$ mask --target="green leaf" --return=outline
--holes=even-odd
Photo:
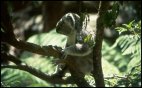
[[[84,37],[84,42],[86,43],[90,41],[92,36],[92,34],[88,35],[85,39]]]
[[[127,29],[122,27],[117,27],[115,28],[119,33],[119,35],[124,32],[128,30]]]

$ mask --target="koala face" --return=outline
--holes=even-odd
[[[68,35],[72,32],[71,31],[73,28],[70,23],[67,19],[61,19],[57,24],[56,28],[56,32],[61,34]]]
[[[79,23],[79,19],[80,19],[78,15],[77,14],[69,13],[65,15],[58,21],[58,22],[56,26],[56,32],[62,34],[67,35],[67,36],[73,31],[74,31],[78,30],[77,26],[80,25],[75,23]]]

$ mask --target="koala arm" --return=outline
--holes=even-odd
[[[88,55],[92,52],[92,48],[88,47],[90,46],[84,43],[83,44],[77,43],[78,44],[74,44],[70,46],[65,48],[63,52],[67,55],[78,56],[84,56]]]

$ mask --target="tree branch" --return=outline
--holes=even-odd
[[[9,54],[3,53],[1,53],[1,59],[8,61],[10,61],[16,64],[17,65],[21,65],[22,63],[22,61],[21,60],[16,58],[13,56]]]
[[[21,41],[16,41],[18,42],[10,43],[10,44],[19,49],[26,50],[30,52],[42,55],[47,56],[52,56],[56,58],[57,58],[61,57],[62,53],[61,52],[62,48],[60,47],[50,45],[48,46],[42,46],[27,42]]]
[[[12,41],[8,39],[4,38],[6,39],[3,39],[3,33],[2,36],[2,41],[7,43],[15,47],[16,48],[20,49],[34,53],[46,56],[52,56],[56,58],[58,58],[62,56],[61,50],[63,49],[60,47],[50,45],[48,46],[42,46],[32,43],[19,40],[18,42],[18,40]]]
[[[107,11],[109,6],[109,2],[107,1],[100,1],[98,13],[97,23],[96,27],[97,26],[96,30],[97,28],[96,33],[96,39],[95,41],[96,43],[93,49],[93,63],[94,67],[93,65],[94,69],[93,72],[93,76],[95,80],[96,84],[96,87],[105,87],[103,74],[102,67],[101,59],[102,55],[101,53],[102,45],[103,38],[104,32],[104,27],[103,18],[105,17],[103,17],[106,12]]]
[[[1,22],[1,27],[3,28],[4,32],[1,32],[2,41],[7,43],[19,49],[26,50],[30,52],[40,54],[46,56],[53,56],[57,58],[58,58],[62,55],[60,49],[61,51],[61,48],[56,46],[40,46],[32,43],[26,42],[19,40],[16,39],[14,34],[13,31],[14,30],[12,25],[10,17],[8,12],[7,3],[4,1],[0,2],[2,3],[1,6],[2,4],[1,9],[1,17],[2,15],[1,19],[2,17]]]
[[[10,54],[2,53],[1,56],[2,59],[5,59],[12,62],[16,64],[17,65],[2,65],[1,68],[9,68],[22,70],[27,72],[35,76],[40,78],[41,79],[46,80],[44,81],[56,84],[74,84],[75,83],[73,79],[67,78],[69,79],[64,79],[56,77],[53,76],[55,75],[51,76],[53,75],[50,76],[44,73],[39,70],[36,69],[32,67],[27,65],[27,64],[22,62],[22,61],[11,55]]]
[[[26,65],[7,65],[5,66],[1,66],[1,68],[9,68],[22,70],[27,72],[47,82],[49,82],[55,84],[74,84],[74,81],[71,79],[64,79],[66,80],[59,78],[56,77],[56,78],[52,76],[49,76],[49,75],[42,72],[41,71],[34,68],[30,66]]]

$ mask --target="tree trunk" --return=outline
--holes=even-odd
[[[94,66],[92,67],[94,67],[93,74],[96,84],[96,87],[105,87],[103,74],[102,67],[101,59],[102,55],[101,53],[102,45],[103,38],[104,32],[104,27],[103,18],[105,17],[103,17],[106,12],[107,11],[109,6],[109,2],[107,1],[100,1],[100,3],[98,13],[97,25],[96,29],[97,27],[96,34],[96,39],[95,41],[96,43],[93,49],[93,62]]]
[[[64,6],[62,1],[50,1],[46,2],[48,1],[43,1],[43,19],[44,23],[43,28],[44,26],[43,31],[44,32],[48,32],[52,29],[55,28],[57,22],[62,16],[64,12],[63,13],[64,9],[63,8]]]

